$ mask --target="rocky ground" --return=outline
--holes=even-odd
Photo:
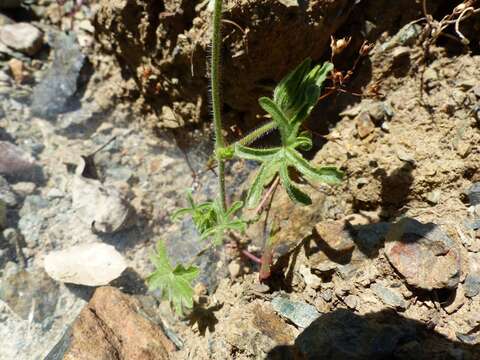
[[[471,45],[461,45],[454,30],[445,30],[452,36],[429,45],[419,2],[413,1],[312,1],[306,8],[295,1],[228,1],[225,10],[225,111],[232,137],[260,121],[254,100],[305,56],[328,60],[329,35],[353,37],[347,50],[333,59],[338,69],[350,69],[365,38],[372,43],[371,52],[356,68],[344,92],[323,99],[308,125],[314,132],[316,151],[310,154],[317,164],[337,164],[348,175],[340,187],[307,188],[315,203],[309,207],[294,207],[282,191],[275,192],[270,215],[280,226],[274,249],[274,276],[265,284],[258,283],[258,268],[232,247],[210,250],[197,259],[203,272],[195,289],[195,308],[182,319],[175,315],[157,293],[148,292],[143,280],[152,269],[148,256],[158,239],[164,239],[174,260],[184,261],[203,248],[190,221],[173,223],[169,215],[184,202],[184,190],[193,186],[199,198],[212,198],[217,180],[206,165],[211,151],[207,92],[208,2],[170,1],[29,2],[0,0],[0,359],[21,359],[475,359],[480,358],[480,95],[479,14],[466,19],[461,28]],[[239,162],[230,164],[227,181],[232,184],[230,197],[242,195],[255,164]],[[258,254],[264,233],[260,222],[239,239],[239,244]],[[449,13],[458,2],[440,1],[428,7],[437,20]]]

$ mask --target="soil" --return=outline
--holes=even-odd
[[[11,52],[0,60],[7,81],[0,81],[0,139],[15,143],[34,160],[42,174],[20,179],[5,176],[5,185],[0,181],[0,205],[6,202],[6,227],[0,218],[0,310],[3,359],[54,359],[75,319],[95,289],[56,283],[43,272],[43,258],[51,251],[83,243],[103,241],[113,245],[127,259],[130,271],[112,284],[144,305],[147,318],[161,328],[178,350],[168,355],[173,359],[480,359],[480,206],[470,188],[480,181],[480,95],[479,14],[466,19],[461,28],[471,45],[461,45],[453,28],[445,30],[449,36],[429,45],[420,1],[308,1],[227,1],[224,13],[224,112],[231,139],[264,120],[255,102],[307,55],[318,61],[330,60],[330,36],[351,38],[349,46],[333,59],[337,72],[352,69],[364,39],[373,44],[368,56],[362,58],[341,90],[323,99],[306,125],[313,133],[315,148],[308,155],[315,164],[339,166],[347,175],[341,186],[304,185],[314,204],[305,208],[293,204],[282,189],[276,190],[268,217],[280,226],[273,247],[273,276],[264,283],[258,281],[258,265],[241,255],[242,247],[259,256],[264,239],[263,219],[227,246],[211,250],[198,259],[203,274],[195,287],[195,308],[181,319],[157,293],[148,292],[143,280],[153,268],[148,258],[158,239],[165,239],[174,261],[184,261],[203,248],[190,220],[174,224],[168,214],[183,204],[184,189],[193,186],[199,199],[211,198],[215,191],[215,175],[207,169],[211,136],[208,108],[208,69],[209,19],[208,2],[183,1],[117,0],[85,3],[75,16],[73,29],[89,62],[70,105],[52,120],[32,115],[30,95],[52,62],[54,47],[45,46],[33,59]],[[137,214],[133,228],[101,237],[77,221],[72,199],[73,168],[80,158],[107,144],[94,158],[103,184],[114,187],[131,203]],[[7,10],[17,21],[29,21],[44,31],[65,32],[72,23],[62,7],[48,0],[24,13]],[[256,164],[236,160],[228,168],[231,198],[243,195]],[[434,19],[440,19],[461,2],[444,0],[427,5]],[[10,58],[21,59],[26,69],[20,82],[8,66]],[[7,229],[18,231],[22,240],[15,245],[7,239]],[[88,339],[76,342],[75,352],[80,354]]]

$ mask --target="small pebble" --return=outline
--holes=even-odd
[[[228,264],[228,270],[231,278],[234,279],[238,277],[241,273],[241,267],[240,263],[236,261],[233,261]]]
[[[367,112],[363,112],[355,118],[355,119],[357,130],[359,137],[362,139],[366,138],[370,133],[372,133],[375,128],[375,125],[371,119],[369,114]]]
[[[358,304],[358,298],[354,295],[348,295],[344,300],[345,304],[351,309],[355,310]]]

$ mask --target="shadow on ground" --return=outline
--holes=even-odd
[[[431,329],[426,325],[420,322],[402,317],[393,311],[387,310],[362,316],[355,314],[349,310],[340,309],[321,316],[302,332],[291,346],[277,346],[269,352],[267,359],[273,360],[308,359],[353,360],[413,359],[417,360],[452,359],[480,359],[480,346],[466,344],[477,340],[468,335],[456,334],[463,342],[450,340]]]

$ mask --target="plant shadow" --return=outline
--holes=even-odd
[[[215,325],[219,322],[214,313],[218,311],[223,307],[223,303],[219,303],[208,307],[206,303],[206,299],[200,298],[199,302],[194,304],[194,307],[192,312],[188,317],[190,327],[197,324],[198,330],[201,336],[205,336],[207,328],[210,333],[212,333],[215,331]]]

